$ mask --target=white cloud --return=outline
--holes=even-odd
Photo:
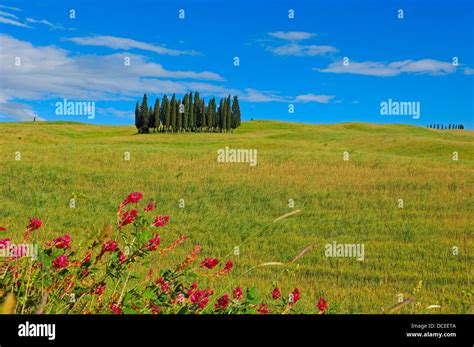
[[[146,51],[150,51],[158,54],[175,56],[182,55],[199,55],[199,53],[195,51],[177,50],[168,48],[130,39],[118,37],[110,36],[91,36],[87,37],[80,37],[66,38],[65,40],[73,42],[80,45],[100,46],[107,47],[117,50],[118,49],[128,50],[133,49],[137,49]]]
[[[240,96],[241,101],[256,102],[287,102],[291,100],[290,98],[278,95],[278,94],[272,91],[261,91],[250,88],[246,88],[244,93]]]
[[[151,62],[139,55],[117,53],[103,56],[91,55],[81,55],[72,57],[68,51],[54,46],[33,46],[30,42],[22,41],[6,35],[0,35],[0,43],[3,48],[0,53],[0,71],[4,87],[0,92],[0,100],[15,98],[36,99],[41,99],[49,95],[68,97],[100,99],[98,98],[115,99],[140,94],[144,91],[161,92],[167,89],[181,91],[185,89],[185,82],[164,81],[156,79],[188,79],[221,81],[222,77],[214,72],[202,71],[204,72],[168,70],[159,64]],[[124,66],[125,55],[131,58],[131,66]],[[20,67],[14,65],[16,55],[22,58]]]
[[[295,41],[309,39],[317,35],[315,33],[305,32],[301,32],[291,31],[285,32],[279,31],[277,32],[269,32],[268,35],[272,37],[284,40]]]
[[[217,96],[238,95],[242,101],[259,102],[284,102],[294,99],[269,91],[260,91],[250,88],[243,90],[229,88],[223,85],[213,83],[224,81],[219,74],[208,71],[193,71],[167,70],[161,65],[150,61],[141,55],[121,53],[100,56],[96,55],[73,55],[67,50],[54,46],[37,46],[10,36],[0,34],[0,73],[2,85],[0,92],[0,101],[4,110],[4,115],[19,119],[29,119],[34,116],[31,109],[23,114],[15,109],[6,106],[17,100],[59,100],[65,98],[70,100],[101,101],[134,100],[145,92],[152,96],[175,93],[180,94],[197,90],[203,96]],[[110,107],[106,111],[117,116],[127,117],[125,113],[114,112]],[[123,64],[125,56],[131,57],[130,67]],[[21,57],[21,66],[14,66],[16,56]],[[55,112],[52,106],[50,112]]]
[[[17,26],[19,27],[30,28],[29,26],[16,20],[0,16],[0,23]]]
[[[469,67],[464,67],[464,69],[463,70],[465,75],[473,75],[474,73],[474,69]]]
[[[19,18],[15,15],[7,12],[1,11],[0,12],[0,16],[6,17],[10,17],[16,19],[17,19]]]
[[[295,102],[301,102],[306,103],[310,102],[325,103],[329,103],[336,96],[330,95],[317,95],[313,94],[309,94],[299,95],[295,97]]]
[[[51,30],[57,29],[61,30],[65,30],[65,28],[61,25],[52,23],[44,19],[38,20],[37,20],[33,18],[26,18],[26,21],[30,23],[39,24],[43,24],[49,26]]]
[[[31,121],[35,118],[39,121],[45,120],[43,118],[39,117],[35,111],[33,110],[31,106],[26,104],[13,102],[6,102],[4,103],[0,102],[0,118],[8,118],[14,120],[27,121]]]
[[[111,107],[106,107],[108,108],[98,108],[97,111],[99,114],[106,115],[112,115],[121,118],[133,119],[134,117],[134,112],[132,112],[129,110],[127,111],[119,110],[115,108]]]
[[[322,69],[312,68],[316,71],[331,73],[345,73],[375,76],[386,77],[399,75],[403,73],[429,74],[434,75],[444,75],[454,72],[457,68],[450,63],[430,59],[423,59],[418,61],[410,60],[396,61],[391,63],[370,61],[360,62],[350,61],[346,67],[342,61],[335,62]]]
[[[271,52],[276,55],[283,56],[313,56],[322,55],[333,52],[337,52],[336,48],[332,46],[322,45],[323,46],[317,45],[302,45],[293,43],[289,44],[275,47],[267,47],[267,50]]]
[[[22,11],[21,9],[14,7],[7,6],[3,5],[0,4],[0,8],[2,8],[8,10],[18,11]]]

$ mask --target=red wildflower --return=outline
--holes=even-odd
[[[227,272],[228,272],[232,269],[233,265],[232,261],[231,260],[227,260],[226,264],[225,265],[224,271]]]
[[[53,266],[54,266],[59,269],[64,268],[68,266],[68,260],[66,255],[60,255],[62,256],[58,256],[55,260],[52,261]]]
[[[169,222],[170,218],[169,216],[157,216],[152,224],[152,226],[161,227],[165,226],[165,225]]]
[[[106,286],[104,283],[100,283],[96,289],[96,294],[100,295],[99,296],[103,294],[105,290]]]
[[[297,287],[290,293],[290,297],[289,301],[290,305],[293,304],[295,304],[298,300],[299,302],[300,297],[300,293]]]
[[[88,253],[84,259],[83,258],[83,263],[87,263],[90,262],[92,255],[92,253]]]
[[[195,304],[197,304],[199,308],[204,308],[207,304],[209,300],[208,296],[212,295],[213,294],[212,290],[208,289],[204,290],[198,290],[193,293],[190,298],[190,301]]]
[[[211,269],[215,267],[219,262],[219,260],[214,258],[205,258],[201,263],[200,267],[205,267],[209,269]]]
[[[224,294],[223,296],[218,299],[216,305],[215,303],[215,308],[216,310],[221,309],[226,309],[229,304],[229,298],[228,294]]]
[[[242,298],[243,294],[242,288],[240,287],[238,287],[233,290],[233,296],[235,300],[240,300]]]
[[[267,308],[266,304],[261,303],[259,306],[258,312],[262,314],[266,314],[269,313],[269,309]]]
[[[210,298],[206,297],[204,298],[198,302],[199,309],[200,307],[201,309],[205,307],[207,304],[209,300],[209,299]]]
[[[36,218],[31,218],[28,227],[29,228],[33,230],[39,229],[41,227],[42,223],[42,221],[40,219]]]
[[[161,308],[158,306],[155,305],[151,307],[151,310],[152,314],[157,314],[161,312]]]
[[[53,239],[54,245],[55,243],[56,248],[61,249],[66,249],[70,247],[71,239],[71,238],[70,234],[65,234],[64,236]]]
[[[120,223],[120,228],[126,225],[133,223],[138,213],[138,209],[134,208],[136,209],[134,209],[130,211],[125,211],[121,217],[122,221]]]
[[[272,294],[272,298],[276,300],[277,299],[281,297],[281,292],[279,288],[277,287],[275,287],[271,294]]]
[[[0,231],[5,231],[8,230],[4,227],[0,226]]]
[[[146,248],[151,251],[155,251],[159,245],[160,243],[160,236],[157,234],[156,233],[153,237],[153,238],[150,239],[145,247]]]
[[[320,313],[324,313],[327,310],[328,306],[326,299],[321,297],[316,305],[320,312]]]
[[[125,262],[126,259],[125,254],[121,251],[119,251],[118,256],[119,262],[120,264]]]
[[[11,239],[10,238],[7,238],[0,240],[0,246],[3,248],[8,248],[10,244]]]
[[[109,240],[104,244],[102,249],[102,253],[109,252],[113,252],[117,249],[118,245],[118,242],[116,241]]]
[[[190,287],[187,292],[187,296],[189,297],[194,291],[197,287],[197,283],[195,282],[193,282],[193,283]]]
[[[140,192],[134,192],[130,194],[129,194],[127,198],[123,201],[122,205],[124,205],[124,206],[130,203],[136,203],[140,201],[143,197],[143,194]]]
[[[122,314],[122,310],[118,305],[112,304],[110,307],[111,311],[116,314]]]
[[[169,289],[170,285],[170,283],[165,281],[163,277],[161,277],[157,279],[155,283],[158,286],[160,286],[161,290],[165,292]]]
[[[86,269],[84,267],[81,271],[83,276],[86,277],[89,273],[90,272]]]
[[[36,218],[31,218],[29,224],[26,228],[23,239],[25,241],[27,241],[33,231],[40,228],[42,224],[42,222],[40,219]]]
[[[144,209],[145,212],[150,212],[154,210],[154,204],[153,202],[149,202],[145,208]]]

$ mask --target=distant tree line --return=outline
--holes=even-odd
[[[431,124],[427,125],[428,128],[437,129],[464,129],[464,125],[462,124],[450,124],[446,126],[447,125],[439,124]]]
[[[157,98],[153,107],[148,105],[148,97],[145,93],[141,104],[137,101],[135,109],[135,125],[140,133],[147,133],[151,131],[158,132],[229,132],[240,126],[241,122],[241,115],[238,97],[234,95],[231,106],[231,96],[220,99],[218,106],[215,97],[210,99],[206,105],[204,98],[200,99],[199,92],[184,94],[183,100],[177,99],[174,93],[170,100],[166,94],[161,99]]]

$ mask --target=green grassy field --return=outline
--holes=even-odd
[[[154,264],[157,268],[180,262],[196,243],[202,243],[204,256],[226,257],[229,253],[235,264],[235,270],[216,287],[228,285],[256,286],[261,292],[270,292],[274,281],[287,293],[297,286],[302,294],[299,310],[314,312],[315,301],[323,295],[338,313],[377,313],[396,304],[400,294],[410,297],[415,286],[423,280],[422,288],[416,295],[416,303],[408,305],[399,312],[472,313],[472,252],[469,248],[473,232],[474,132],[463,130],[436,130],[403,125],[378,125],[359,123],[323,125],[254,121],[244,123],[234,135],[199,133],[137,135],[133,126],[99,126],[69,123],[0,123],[0,225],[6,226],[15,239],[20,239],[29,217],[40,216],[45,222],[41,237],[45,240],[63,233],[71,233],[74,242],[86,243],[90,231],[115,221],[114,213],[120,201],[131,191],[142,191],[146,200],[156,200],[159,212],[171,215],[171,223],[163,231],[163,245],[182,234],[190,236],[188,242]],[[224,147],[258,149],[258,164],[255,168],[243,163],[217,163],[217,151]],[[329,258],[324,255],[325,245],[334,241],[341,243],[364,243],[365,261],[350,258]],[[259,264],[272,261],[288,263],[312,242],[315,246],[296,262],[285,266],[251,268]],[[68,207],[72,192],[86,196],[77,200],[76,208]],[[302,211],[275,223],[274,219],[294,210]],[[233,255],[234,247],[240,245],[240,256]],[[350,153],[349,161],[343,161],[343,151]],[[404,199],[404,209],[398,208],[398,199]],[[453,152],[459,152],[459,161],[452,160]],[[185,208],[178,208],[179,199],[184,199]],[[288,207],[289,198],[295,201],[294,209]],[[130,153],[130,161],[123,160],[125,151]],[[425,309],[436,303],[442,308]],[[453,247],[458,247],[459,255],[453,255]],[[16,151],[21,155],[21,160],[15,160]]]

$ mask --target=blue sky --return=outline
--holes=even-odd
[[[433,123],[463,123],[467,128],[474,129],[474,55],[473,2],[468,0],[448,1],[360,1],[352,0],[330,1],[204,1],[198,0],[150,1],[54,1],[2,1],[0,9],[0,121],[31,120],[35,115],[38,119],[77,121],[101,124],[132,124],[135,101],[147,93],[152,100],[163,95],[198,90],[205,98],[230,94],[240,96],[243,119],[266,119],[315,123],[334,123],[356,121],[383,123],[404,123],[424,126]],[[92,121],[83,115],[63,116],[55,114],[55,102],[67,100],[95,102],[96,116]],[[420,119],[415,119],[410,115],[381,115],[380,103],[390,100],[404,102],[417,102],[420,106]],[[294,9],[294,19],[287,18],[289,9]],[[178,18],[180,8],[185,11],[185,19]],[[234,66],[234,57],[240,57],[240,66]],[[75,19],[70,19],[70,9],[75,9]],[[130,58],[130,66],[123,65],[126,57]],[[398,19],[399,9],[403,10],[403,19]],[[289,113],[289,104],[294,105],[294,113]],[[17,56],[21,58],[20,66],[15,65]],[[453,57],[458,58],[458,65],[453,65]],[[344,57],[348,58],[348,65],[343,64]]]

